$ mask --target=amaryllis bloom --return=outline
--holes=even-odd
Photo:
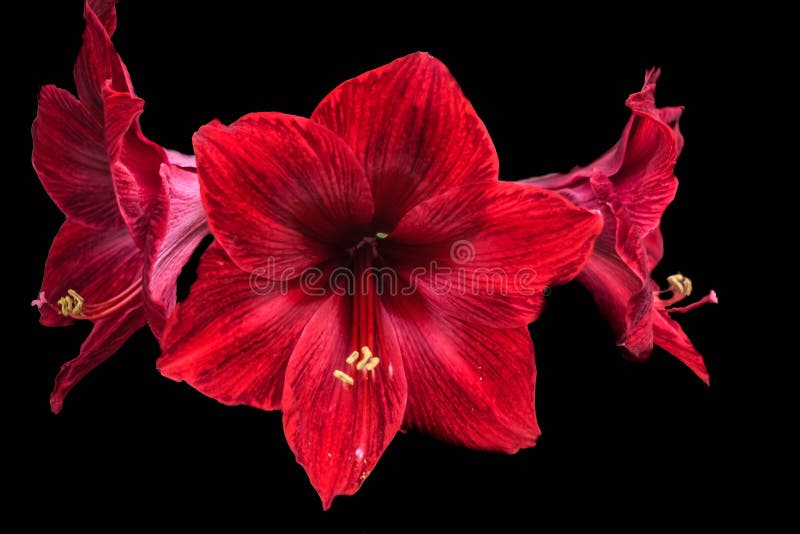
[[[602,212],[604,223],[603,232],[596,242],[593,254],[578,278],[589,290],[611,325],[625,356],[635,360],[648,359],[654,343],[674,355],[708,384],[709,376],[702,357],[670,314],[686,312],[708,302],[717,303],[715,292],[684,308],[672,306],[692,294],[692,281],[681,273],[667,278],[668,288],[661,290],[650,276],[663,255],[663,245],[660,223],[664,211],[675,196],[678,184],[673,170],[683,145],[683,138],[677,125],[682,111],[680,107],[656,108],[655,93],[659,70],[647,71],[643,91],[631,95],[626,102],[632,113],[619,142],[595,162],[565,174],[553,174],[523,181],[561,194],[578,205]]]
[[[252,113],[227,126],[213,121],[193,137],[203,198],[215,243],[205,252],[198,269],[198,281],[168,323],[158,367],[165,376],[185,382],[223,403],[248,405],[267,410],[281,409],[287,440],[327,508],[336,495],[356,492],[402,424],[467,447],[511,453],[535,444],[539,433],[534,408],[535,357],[527,326],[541,312],[543,287],[568,281],[582,269],[601,226],[600,217],[542,189],[498,181],[498,159],[487,130],[444,65],[427,54],[417,52],[343,83],[326,97],[309,119],[277,113]]]
[[[59,413],[65,396],[80,379],[115,352],[130,335],[148,322],[158,336],[175,304],[177,275],[207,231],[192,157],[169,153],[143,136],[137,120],[144,104],[135,95],[127,71],[112,45],[108,34],[117,25],[113,1],[99,1],[85,5],[86,27],[74,74],[78,98],[64,90],[50,85],[41,89],[38,113],[33,125],[33,164],[44,188],[67,217],[50,248],[39,298],[34,301],[41,313],[41,324],[60,327],[82,319],[95,323],[77,358],[66,363],[59,372],[51,398],[51,409]]]

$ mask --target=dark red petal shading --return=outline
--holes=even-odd
[[[104,302],[119,294],[134,283],[141,277],[142,256],[125,227],[105,230],[92,229],[68,219],[61,227],[54,239],[47,257],[41,290],[49,303],[53,304],[70,289],[77,291],[89,304]],[[49,306],[44,305],[40,307],[42,325],[53,326],[67,324],[72,319],[66,319]]]
[[[594,240],[600,232],[601,217],[570,203],[559,195],[533,187],[514,183],[497,182],[487,185],[456,188],[420,204],[407,214],[385,242],[388,261],[408,280],[413,277],[414,269],[428,266],[433,261],[442,272],[441,278],[417,277],[419,292],[435,307],[469,322],[475,321],[500,328],[525,326],[537,317],[543,304],[543,291],[550,286],[564,283],[577,276],[590,255]]]
[[[652,323],[654,340],[656,344],[677,358],[693,371],[704,383],[709,384],[710,378],[702,356],[693,345],[678,323],[669,317],[668,313],[662,309],[654,311]]]
[[[108,35],[111,36],[115,32],[117,21],[115,6],[119,0],[90,0],[87,2],[96,15],[98,19],[103,25]]]
[[[32,128],[33,144],[33,165],[46,191],[60,209],[70,218],[85,225],[100,228],[123,227],[123,221],[120,217],[110,173],[102,124],[93,116],[67,91],[49,85],[42,88],[39,99],[39,109]]]
[[[110,85],[114,90],[133,94],[133,87],[126,69],[110,40],[109,35],[101,22],[88,5],[85,11],[86,26],[83,35],[83,42],[74,69],[74,77],[78,96],[81,102],[93,116],[102,123],[103,115],[103,88],[110,80]]]
[[[161,175],[169,189],[168,194],[169,203],[165,212],[160,212],[150,219],[151,231],[145,250],[146,257],[144,271],[145,308],[151,329],[157,338],[161,337],[167,319],[172,312],[176,302],[177,280],[184,265],[188,262],[197,246],[208,233],[208,228],[204,211],[200,198],[198,178],[196,174],[173,165],[161,164]]]
[[[387,303],[385,318],[398,337],[408,385],[408,398],[405,421],[409,427],[418,429],[444,441],[476,449],[514,453],[521,448],[534,446],[540,434],[534,407],[534,388],[536,376],[533,345],[527,328],[501,329],[487,328],[444,315],[431,315],[421,297],[395,297]]]
[[[351,338],[352,297],[332,295],[319,308],[307,325],[292,354],[287,371],[282,403],[284,428],[287,440],[298,461],[305,469],[325,508],[329,508],[335,495],[351,495],[361,486],[400,427],[406,403],[406,380],[403,368],[403,361],[394,332],[388,329],[379,337],[378,346],[370,348],[381,361],[373,371],[353,371],[354,385],[349,386],[333,376],[334,371],[349,369],[345,361],[354,348]]]
[[[373,214],[373,205],[368,184],[361,167],[346,144],[329,130],[304,118],[276,113],[256,113],[245,116],[227,127],[217,121],[203,127],[193,136],[202,194],[212,232],[231,258],[245,271],[269,266],[271,278],[284,280],[297,277],[303,269],[319,264],[362,237]]]
[[[648,279],[644,282],[615,252],[615,235],[616,223],[606,207],[601,209],[607,215],[602,233],[595,242],[594,251],[578,279],[591,293],[601,312],[609,323],[620,347],[627,358],[635,360],[646,360],[650,355],[653,348],[652,315],[653,311],[655,284]]]
[[[146,324],[141,303],[121,313],[112,315],[96,321],[91,332],[81,347],[79,355],[62,366],[55,380],[55,386],[50,398],[51,410],[56,414],[61,411],[64,399],[69,392],[81,379],[116,352],[131,335]]]
[[[425,53],[414,53],[345,82],[332,91],[319,105],[312,115],[312,120],[323,124],[338,134],[352,147],[365,169],[371,184],[376,208],[376,231],[390,232],[406,212],[429,197],[440,194],[452,187],[497,180],[499,166],[495,148],[484,125],[448,70],[440,61]]]
[[[110,168],[120,212],[138,246],[144,248],[149,229],[151,214],[156,210],[166,211],[169,200],[168,196],[169,188],[160,173],[161,165],[168,160],[165,150],[144,137],[139,127],[138,120],[144,106],[143,101],[129,93],[115,91],[107,83],[103,90],[106,149],[110,160]]]
[[[198,270],[198,277],[186,301],[178,305],[168,323],[162,341],[162,355],[156,364],[163,375],[177,381],[184,381],[206,395],[228,405],[243,404],[267,410],[280,409],[286,365],[302,330],[320,303],[319,298],[306,295],[296,282],[287,286],[288,291],[282,295],[279,283],[270,288],[266,279],[253,277],[236,266],[215,242],[203,255]]]

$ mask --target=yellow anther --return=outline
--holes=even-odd
[[[388,233],[382,232],[378,232],[377,231],[376,236],[378,239],[386,239],[389,235]]]
[[[354,379],[349,375],[339,370],[335,370],[333,374],[334,377],[348,385],[354,385]]]
[[[367,363],[365,367],[366,371],[371,371],[375,369],[380,362],[379,358],[375,357],[372,357]]]
[[[359,355],[359,352],[357,351],[353,351],[348,357],[345,362],[349,365],[351,365],[358,359]]]
[[[364,369],[374,356],[368,346],[363,346],[361,349],[362,358],[356,366],[356,369],[360,371],[360,370]]]
[[[666,278],[671,290],[677,295],[683,297],[690,296],[693,288],[691,280],[687,277],[679,273]]]
[[[68,295],[61,298],[56,303],[61,307],[60,314],[66,317],[77,316],[82,312],[85,300],[75,291],[71,289],[67,290]]]
[[[74,303],[72,313],[73,315],[77,315],[81,313],[84,305],[85,299],[79,295],[76,291],[72,289],[68,289],[67,292],[74,300]]]

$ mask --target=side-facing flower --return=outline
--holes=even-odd
[[[660,222],[664,211],[675,196],[678,184],[673,170],[683,146],[683,138],[677,125],[682,111],[680,107],[656,108],[655,93],[659,70],[647,71],[643,89],[629,97],[626,104],[633,112],[617,144],[592,164],[575,169],[566,174],[553,174],[522,181],[557,192],[578,205],[601,212],[604,220],[603,232],[596,242],[594,253],[577,279],[589,289],[602,312],[610,323],[625,356],[635,360],[644,360],[651,354],[654,343],[674,355],[708,384],[709,376],[703,359],[671,314],[688,311],[708,302],[718,302],[713,291],[696,303],[683,307],[671,307],[692,293],[692,280],[680,274],[668,277],[669,287],[662,291],[652,279],[652,271],[664,255]]]
[[[580,272],[600,231],[600,217],[571,204],[558,195],[528,186],[498,181],[498,158],[486,129],[444,65],[427,54],[417,52],[343,83],[323,100],[310,119],[275,113],[251,113],[227,127],[217,121],[201,128],[194,138],[203,199],[216,241],[201,259],[196,284],[167,324],[158,366],[164,376],[185,381],[219,402],[282,410],[286,438],[327,508],[335,496],[356,492],[402,424],[467,447],[511,453],[534,444],[539,434],[534,408],[535,353],[526,327],[542,310],[542,287],[565,282]]]
[[[143,136],[137,122],[143,103],[135,96],[127,70],[111,44],[109,33],[116,27],[115,1],[99,0],[85,4],[86,27],[74,74],[78,97],[53,85],[41,88],[38,113],[33,125],[33,165],[47,193],[68,217],[51,245],[39,298],[32,303],[40,309],[42,325],[65,326],[80,318],[95,323],[78,356],[61,367],[51,398],[51,409],[59,413],[65,396],[80,379],[119,349],[129,336],[149,321],[157,335],[174,305],[176,277],[207,229],[194,170],[169,163],[169,153]],[[178,163],[192,165],[185,156]]]

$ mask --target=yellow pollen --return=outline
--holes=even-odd
[[[679,273],[666,278],[671,290],[682,297],[690,296],[692,292],[693,288],[691,280],[687,277]]]
[[[365,367],[366,371],[371,371],[375,369],[379,363],[380,362],[379,358],[375,357],[372,357],[367,363]]]
[[[354,350],[346,360],[347,365],[351,365],[358,359],[359,355],[359,352]]]
[[[84,298],[79,295],[76,291],[72,289],[67,290],[68,295],[61,298],[56,302],[61,308],[60,312],[63,316],[68,317],[72,316],[73,317],[78,315],[82,312],[85,300]]]
[[[348,385],[354,385],[354,379],[349,375],[339,370],[335,370],[333,373],[334,377]]]
[[[357,364],[356,369],[360,371],[370,362],[373,357],[371,350],[367,346],[363,346],[361,350],[362,358]]]

